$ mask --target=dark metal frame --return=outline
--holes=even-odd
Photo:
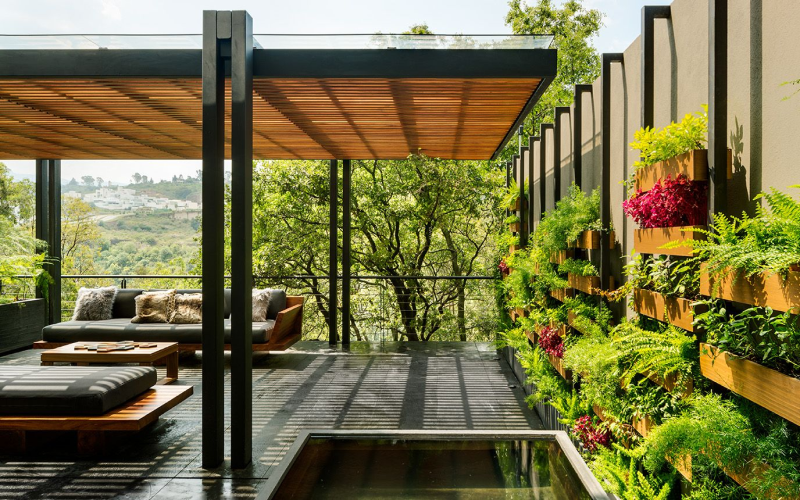
[[[540,178],[540,217],[543,217],[546,211],[546,194],[547,188],[546,159],[547,155],[546,154],[547,145],[546,134],[547,130],[553,129],[554,125],[551,123],[544,123],[540,125],[540,153],[539,158],[540,162],[539,166]]]
[[[351,298],[351,199],[352,169],[350,160],[342,160],[343,177],[342,200],[342,236],[343,240],[342,249],[342,312],[341,316],[342,344],[343,348],[349,348],[350,342],[351,324],[350,326],[351,314],[350,308]]]
[[[592,93],[592,84],[577,84],[574,89],[573,143],[573,178],[576,185],[583,191],[582,161],[583,157],[582,130],[582,114],[583,110],[582,101],[582,95],[586,92]]]
[[[553,156],[554,160],[554,199],[557,203],[561,198],[561,187],[562,183],[561,166],[561,135],[563,124],[563,114],[570,114],[570,108],[559,106],[555,107],[554,124],[554,152]]]
[[[646,6],[642,7],[642,23],[641,27],[642,31],[642,72],[641,76],[642,80],[642,94],[641,127],[654,127],[654,94],[655,74],[654,57],[655,51],[654,28],[654,19],[667,19],[671,17],[671,10],[669,5],[665,6]]]
[[[37,239],[44,241],[46,245],[48,259],[45,264],[45,268],[53,279],[53,283],[49,285],[48,294],[49,298],[46,313],[46,324],[53,324],[61,321],[60,299],[61,295],[61,194],[61,161],[52,159],[37,159],[36,164],[35,234]],[[37,297],[41,297],[42,293],[37,289],[36,293]]]
[[[709,197],[708,203],[709,223],[713,220],[713,213],[726,214],[728,209],[727,190],[727,129],[728,41],[728,0],[709,0],[709,48],[708,131]]]
[[[607,290],[611,288],[611,234],[608,230],[611,226],[611,174],[611,117],[610,110],[611,88],[611,63],[624,63],[624,57],[622,53],[603,53],[602,58],[601,71],[602,93],[602,128],[601,132],[602,150],[601,197],[600,211],[601,219],[601,226],[607,230],[603,232],[600,248],[600,268],[601,288]]]
[[[338,342],[338,160],[330,160],[329,181],[329,295],[329,345],[334,348]]]
[[[533,235],[535,231],[534,223],[535,219],[535,205],[534,207],[535,193],[534,185],[535,175],[534,146],[535,142],[539,140],[538,137],[530,136],[528,139],[528,149],[527,154],[529,159],[528,166],[528,177],[529,181],[528,190],[528,208],[529,230],[529,234]]]
[[[532,223],[528,221],[527,212],[528,212],[528,208],[525,202],[526,198],[525,186],[524,183],[526,175],[524,164],[524,160],[527,154],[528,146],[520,146],[519,151],[519,155],[516,156],[516,160],[519,164],[518,168],[520,181],[519,188],[519,192],[520,208],[519,212],[520,224],[520,244],[523,248],[527,246],[528,242],[528,237],[532,227]],[[531,179],[527,179],[529,184],[531,183]],[[520,143],[522,136],[520,133]]]

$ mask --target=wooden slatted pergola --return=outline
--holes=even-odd
[[[251,17],[244,11],[205,11],[201,48],[132,48],[128,49],[20,48],[19,39],[5,45],[0,36],[0,159],[37,159],[37,236],[49,243],[53,257],[58,257],[60,234],[60,160],[65,159],[203,159],[203,466],[216,467],[223,461],[224,411],[223,305],[224,285],[224,158],[233,159],[231,231],[232,293],[231,322],[231,463],[242,468],[252,460],[251,290],[252,286],[252,159],[326,159],[331,161],[330,294],[337,294],[338,164],[343,164],[342,217],[342,345],[349,345],[350,221],[350,159],[402,159],[415,152],[446,159],[495,159],[557,73],[555,49],[496,45],[486,50],[469,37],[458,37],[452,49],[394,47],[331,49],[260,48],[254,41]],[[55,263],[51,273],[56,281],[50,297],[60,297],[60,265]],[[59,321],[59,300],[50,300],[50,321]],[[336,330],[332,328],[330,343],[337,344]]]

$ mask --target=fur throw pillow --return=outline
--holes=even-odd
[[[92,321],[107,320],[112,318],[112,309],[117,290],[116,286],[88,289],[82,287],[78,292],[72,319],[74,321]]]
[[[136,316],[130,320],[133,323],[167,323],[174,307],[176,291],[172,290],[152,292],[145,292],[135,297]]]
[[[263,322],[267,321],[267,316],[271,295],[271,289],[265,289],[263,290],[252,290],[252,321],[257,322]]]
[[[175,294],[174,308],[169,318],[169,323],[182,324],[193,324],[202,322],[202,293],[196,293],[194,294]]]

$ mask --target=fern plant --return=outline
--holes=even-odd
[[[545,214],[540,223],[534,235],[534,243],[543,248],[548,255],[568,248],[568,242],[576,240],[584,230],[601,230],[599,210],[600,210],[600,196],[597,190],[593,191],[591,195],[587,195],[574,184],[570,186],[569,195],[558,202],[555,209]]]
[[[627,449],[617,444],[613,444],[610,450],[600,450],[589,464],[593,473],[609,492],[624,500],[666,500],[670,498],[671,488],[675,481],[675,473],[652,475],[646,475],[642,473],[641,462],[646,449],[640,447],[631,449]]]

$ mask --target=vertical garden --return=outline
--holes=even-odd
[[[622,276],[603,289],[598,269],[600,245],[607,241],[618,244],[624,229],[601,226],[599,191],[584,192],[576,185],[532,226],[527,247],[521,249],[517,233],[523,229],[514,215],[534,200],[520,199],[520,188],[512,185],[501,209],[509,210],[509,230],[501,240],[505,255],[498,265],[497,301],[503,329],[498,336],[499,346],[511,351],[525,371],[529,404],[542,412],[550,406],[578,444],[593,471],[609,491],[624,499],[679,498],[800,498],[800,273],[800,186],[776,186],[755,197],[758,206],[748,215],[708,214],[707,114],[705,108],[661,129],[645,128],[636,132],[630,145],[640,159],[626,168],[625,201],[613,208],[634,225],[631,255],[612,254],[624,264]],[[730,155],[727,176],[733,176]]]

